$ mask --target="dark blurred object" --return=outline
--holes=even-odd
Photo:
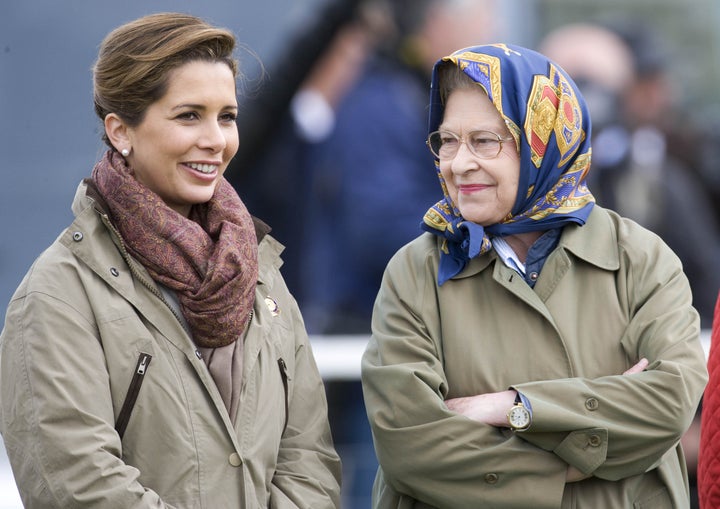
[[[267,148],[280,119],[283,115],[297,90],[337,33],[339,29],[353,19],[359,6],[365,0],[329,0],[318,11],[312,23],[300,26],[294,37],[290,37],[286,45],[287,51],[259,78],[262,82],[258,90],[240,98],[240,106],[237,123],[240,136],[240,145],[236,155],[226,172],[226,176],[231,183],[235,185],[244,169],[250,167]]]

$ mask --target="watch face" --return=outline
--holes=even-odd
[[[508,414],[508,419],[510,424],[512,428],[519,429],[523,429],[529,426],[530,422],[530,416],[528,410],[522,406],[518,405],[511,408]]]

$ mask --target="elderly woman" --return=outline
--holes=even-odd
[[[584,100],[567,74],[544,56],[527,49],[503,44],[463,49],[436,63],[432,80],[428,145],[435,157],[444,197],[424,216],[425,233],[401,249],[389,262],[375,306],[372,337],[362,362],[363,389],[380,465],[373,496],[375,508],[582,507],[688,507],[687,473],[679,440],[691,421],[708,376],[699,337],[699,318],[691,303],[691,292],[679,260],[656,235],[596,204],[584,181],[591,164],[590,121]]]
[[[323,388],[299,311],[279,272],[281,246],[268,235],[268,227],[253,219],[223,174],[238,148],[235,43],[233,34],[187,14],[163,13],[140,18],[114,30],[104,39],[94,71],[95,110],[103,124],[107,151],[78,189],[73,205],[75,220],[36,261],[11,300],[0,342],[0,427],[23,503],[27,508],[336,508],[339,504],[340,463],[332,443]]]

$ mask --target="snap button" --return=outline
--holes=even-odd
[[[119,272],[117,268],[113,267],[111,267],[110,270],[111,275],[115,276],[113,277],[118,277],[120,273]]]
[[[233,452],[229,457],[228,461],[229,461],[230,465],[237,467],[241,465],[242,461],[239,455],[235,452]]]
[[[198,359],[202,359],[202,355],[200,351],[196,349],[195,351],[195,355],[196,355]]]
[[[532,281],[536,281],[538,278],[538,273],[536,272],[531,272],[529,275],[529,276]]]
[[[597,435],[594,434],[589,436],[588,442],[591,447],[597,447],[601,445],[601,438]]]
[[[79,242],[83,239],[83,233],[79,231],[77,231],[73,233],[72,237],[74,241]]]
[[[585,403],[586,410],[587,409],[591,411],[597,410],[599,407],[599,401],[595,398],[588,398]]]
[[[489,473],[485,475],[485,482],[489,484],[494,484],[498,482],[499,476],[495,473]]]

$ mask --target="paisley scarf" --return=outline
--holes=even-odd
[[[132,171],[118,152],[108,151],[96,165],[92,173],[92,179],[106,204],[112,221],[120,233],[130,254],[142,264],[156,281],[177,292],[182,313],[190,327],[195,343],[202,347],[215,348],[231,344],[241,336],[247,326],[253,308],[258,272],[257,239],[251,216],[230,184],[223,178],[209,202],[192,206],[188,219],[167,206],[159,196],[135,179]]]
[[[555,228],[571,223],[584,224],[594,204],[594,198],[586,186],[586,176],[590,167],[591,153],[590,139],[591,127],[587,106],[576,85],[561,68],[539,53],[517,46],[494,44],[463,49],[439,60],[433,70],[430,97],[429,132],[435,131],[442,121],[444,110],[439,88],[439,68],[449,63],[458,67],[485,91],[508,126],[519,148],[520,160],[520,177],[517,197],[511,213],[501,222],[485,227],[465,220],[449,196],[437,160],[436,165],[444,197],[425,214],[421,228],[443,238],[438,278],[440,285],[462,271],[470,259],[489,251],[492,247],[489,235],[507,235]]]

